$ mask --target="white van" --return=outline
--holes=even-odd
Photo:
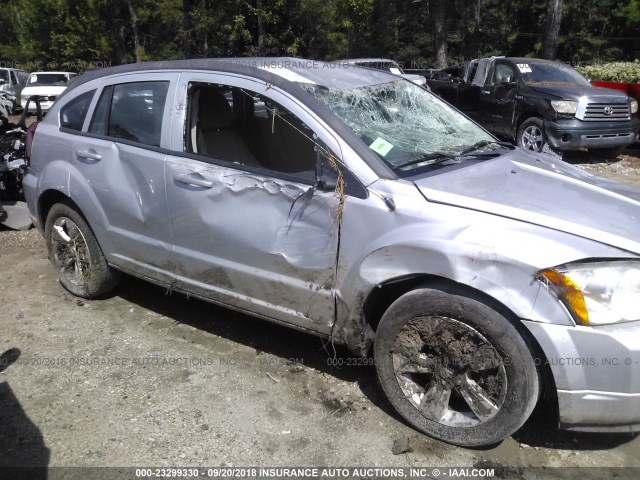
[[[66,89],[68,81],[77,75],[76,73],[66,72],[32,72],[29,77],[27,84],[21,94],[21,102],[22,108],[25,108],[28,101],[31,96],[36,95],[40,96],[40,105],[43,112],[47,112],[53,104],[57,97]],[[28,109],[35,111],[36,105],[32,102]]]

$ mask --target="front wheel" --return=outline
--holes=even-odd
[[[45,225],[45,236],[50,260],[56,270],[61,284],[74,295],[85,298],[92,298],[105,293],[114,288],[119,280],[119,273],[109,267],[96,238],[83,216],[67,203],[58,203],[53,206],[48,213]]]
[[[514,432],[525,422],[533,410],[538,398],[539,384],[535,363],[528,347],[516,329],[504,316],[480,301],[460,293],[449,293],[439,290],[422,288],[407,293],[394,302],[383,316],[376,333],[374,352],[378,376],[383,389],[394,408],[414,427],[433,437],[455,445],[468,446],[479,446],[495,444]]]
[[[545,129],[543,120],[537,117],[531,117],[524,121],[520,126],[517,133],[517,145],[525,149],[536,152],[541,152],[547,143],[547,135]]]

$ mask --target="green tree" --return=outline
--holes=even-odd
[[[563,8],[563,0],[548,0],[547,14],[543,30],[542,45],[542,50],[541,54],[542,58],[551,59],[555,59],[557,54],[558,40],[560,30]]]
[[[633,60],[639,57],[640,0],[488,0],[229,0],[1,0],[4,14],[0,20],[0,61],[10,59],[47,65],[79,64],[98,61],[115,64],[154,59],[241,56],[301,56],[317,59],[334,59],[367,56],[395,58],[407,68],[425,68],[487,55],[546,56],[543,39],[550,3],[564,3],[564,10],[556,41],[558,58],[577,63],[618,60]]]

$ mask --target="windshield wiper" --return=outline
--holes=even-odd
[[[440,152],[436,151],[407,161],[391,167],[395,170],[399,170],[406,167],[422,163],[426,163],[426,165],[433,165],[448,160],[458,160],[459,155],[445,152]]]
[[[449,160],[455,163],[460,163],[462,157],[495,157],[503,154],[495,150],[480,152],[472,154],[472,152],[479,150],[483,147],[491,145],[498,145],[512,150],[516,148],[512,144],[505,142],[482,140],[465,149],[458,153],[453,153],[438,151],[423,155],[392,167],[396,171],[417,164],[425,163],[425,166],[439,164]]]
[[[462,156],[478,150],[484,147],[492,145],[497,145],[508,148],[508,149],[513,150],[515,147],[511,144],[506,142],[494,141],[482,140],[461,151],[457,156]],[[486,152],[486,154],[496,154],[495,149],[494,151]]]

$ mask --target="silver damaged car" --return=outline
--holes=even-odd
[[[142,63],[89,72],[72,81],[35,132],[24,188],[31,217],[44,235],[52,263],[64,288],[83,298],[99,297],[115,287],[121,272],[345,344],[355,356],[371,356],[386,397],[408,423],[428,435],[453,444],[471,446],[494,444],[519,429],[542,398],[557,406],[560,427],[588,431],[635,431],[640,423],[640,190],[588,174],[558,159],[506,145],[422,87],[386,72],[288,57]]]

